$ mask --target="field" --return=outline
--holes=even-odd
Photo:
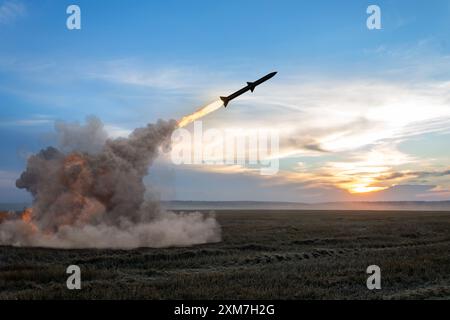
[[[223,242],[184,248],[120,250],[60,250],[33,248],[0,247],[0,299],[244,299],[450,299],[450,212],[349,211],[240,211],[217,211],[217,216],[222,228]],[[82,272],[82,290],[68,290],[66,286],[66,267],[72,264],[80,265]],[[382,290],[369,291],[366,286],[366,267],[373,264],[380,266]]]

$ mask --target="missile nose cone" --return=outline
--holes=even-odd
[[[276,70],[275,72],[272,72],[267,75],[271,78],[277,74]]]

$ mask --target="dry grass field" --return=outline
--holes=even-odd
[[[239,211],[217,211],[222,230],[223,242],[185,248],[119,250],[60,250],[37,248],[0,247],[0,299],[7,299],[369,299],[450,299],[450,212],[355,211]],[[82,290],[69,291],[66,287],[66,267],[71,264],[80,265],[82,272]],[[366,288],[366,267],[373,264],[380,266],[382,274],[382,290],[370,291]]]

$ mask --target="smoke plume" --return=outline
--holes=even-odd
[[[20,246],[32,246],[74,248],[125,248],[183,246],[220,241],[220,228],[214,216],[197,213],[175,213],[162,210],[157,203],[144,199],[145,188],[143,179],[160,150],[167,151],[170,147],[170,137],[177,125],[177,121],[162,121],[134,130],[128,138],[108,139],[102,124],[96,117],[87,118],[87,125],[56,123],[56,129],[59,139],[59,148],[49,147],[28,158],[27,168],[16,182],[17,187],[28,190],[34,199],[32,208],[25,210],[19,218],[6,219],[0,225],[0,244]]]

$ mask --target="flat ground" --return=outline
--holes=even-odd
[[[222,226],[223,242],[186,248],[119,250],[60,250],[33,248],[0,247],[0,299],[48,299],[52,298],[95,299],[273,299],[450,299],[450,212],[312,211],[220,211],[216,213]],[[71,264],[79,265],[82,270],[82,291],[69,291],[66,287],[66,267]],[[366,287],[366,267],[373,264],[380,266],[382,274],[382,290],[370,292]]]

